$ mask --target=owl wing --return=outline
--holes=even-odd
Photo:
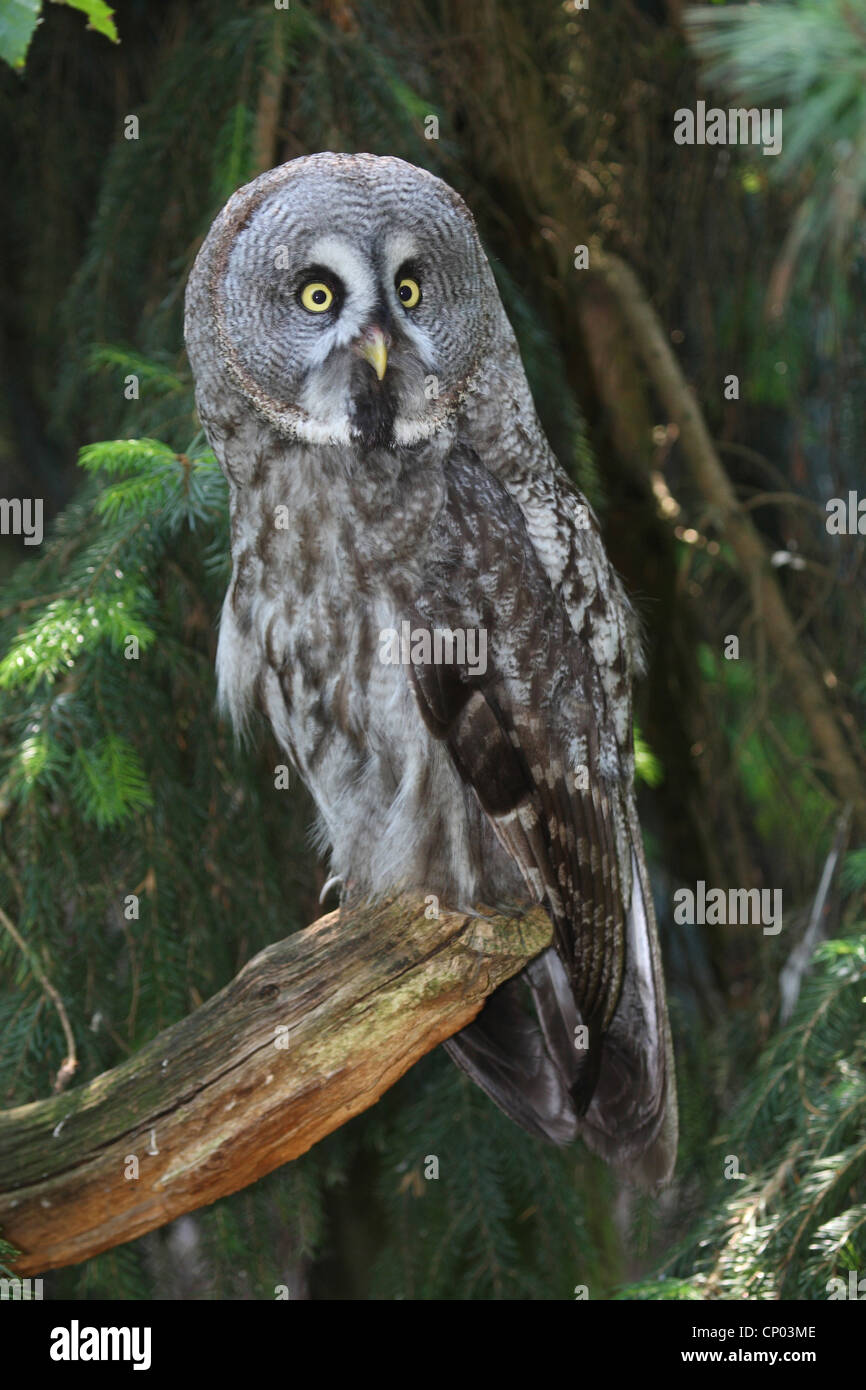
[[[412,662],[410,674],[423,718],[431,732],[445,743],[462,780],[475,796],[534,899],[545,906],[554,924],[555,945],[524,971],[536,1016],[527,1015],[513,981],[490,1000],[477,1021],[450,1042],[449,1051],[509,1114],[533,1131],[563,1143],[579,1132],[608,1157],[628,1160],[649,1150],[663,1125],[665,1108],[665,1011],[654,924],[629,810],[630,778],[624,771],[599,667],[590,644],[577,637],[567,608],[535,552],[520,508],[469,451],[455,451],[447,468],[447,499],[436,523],[429,567],[408,615],[414,627],[479,633],[474,663]],[[479,659],[481,633],[486,643],[484,667]],[[658,1158],[645,1170],[656,1178]]]

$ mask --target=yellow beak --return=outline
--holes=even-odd
[[[358,347],[359,354],[374,368],[379,382],[383,379],[387,367],[388,353],[387,349],[388,345],[382,330],[376,326],[367,330]]]

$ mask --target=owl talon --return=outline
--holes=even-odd
[[[489,958],[487,948],[476,946],[470,937],[466,937],[465,944],[474,958],[467,981],[470,990],[477,989],[483,971],[489,975]],[[484,915],[473,911],[472,916],[477,918]]]
[[[492,915],[481,911],[475,908],[465,905],[459,905],[456,910],[460,914],[471,918],[484,920],[488,921],[492,920]]]
[[[322,904],[329,893],[335,886],[343,884],[342,876],[338,875],[332,875],[325,883],[320,893],[318,900],[319,904]]]
[[[497,916],[505,917],[511,920],[518,920],[524,917],[531,909],[529,904],[503,900],[501,901],[495,901],[493,905]]]

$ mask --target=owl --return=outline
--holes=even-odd
[[[677,1129],[674,1071],[658,939],[634,799],[631,680],[640,649],[632,611],[605,552],[596,517],[557,463],[539,424],[515,340],[470,212],[456,192],[434,176],[397,158],[320,153],[272,169],[236,192],[216,218],[198,254],[186,291],[185,334],[201,421],[230,486],[232,573],[221,616],[217,663],[219,698],[238,729],[259,709],[316,801],[318,841],[350,902],[396,893],[432,894],[456,910],[543,905],[553,922],[553,945],[492,995],[475,1021],[444,1046],[513,1121],[556,1144],[582,1141],[645,1187],[668,1180],[674,1165]]]

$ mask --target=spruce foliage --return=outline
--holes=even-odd
[[[820,948],[790,1025],[772,1038],[759,1060],[755,1074],[714,1145],[730,1172],[709,1196],[708,1209],[677,1252],[663,1263],[665,1278],[630,1287],[620,1296],[647,1298],[826,1299],[834,1277],[848,1285],[848,1273],[866,1268],[866,1030],[864,1026],[864,987],[866,983],[866,934],[829,941]],[[737,1158],[738,1177],[729,1159]]]

